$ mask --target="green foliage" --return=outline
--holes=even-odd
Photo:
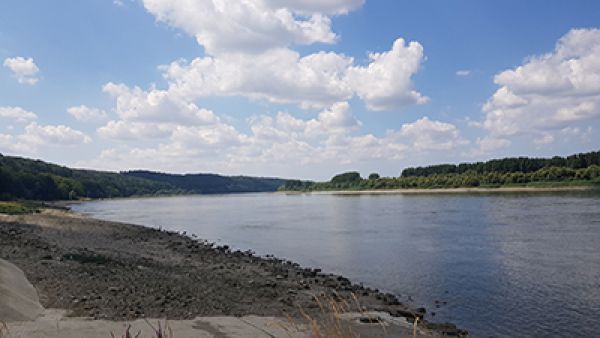
[[[498,173],[530,173],[535,172],[543,168],[554,167],[561,167],[573,169],[580,169],[589,167],[593,165],[600,165],[600,151],[576,154],[564,158],[556,156],[548,159],[540,158],[530,158],[524,157],[514,158],[496,159],[485,162],[467,163],[462,163],[458,165],[448,164],[435,165],[423,167],[407,168],[402,171],[401,177],[418,176],[426,177],[436,174],[463,174],[470,172],[481,174],[489,173],[493,172]]]
[[[339,174],[333,177],[331,180],[332,183],[336,184],[355,183],[361,181],[361,177],[359,173],[357,172],[347,172],[345,173]]]
[[[126,176],[141,178],[159,182],[163,182],[171,185],[188,192],[205,194],[220,193],[245,192],[264,192],[275,191],[287,181],[280,179],[239,176],[228,177],[214,174],[187,174],[183,175],[169,174],[147,171],[130,171],[121,173]]]
[[[464,163],[457,166],[453,165],[442,165],[418,168],[409,168],[403,171],[401,177],[379,177],[372,173],[367,180],[361,180],[359,174],[354,172],[337,175],[329,182],[303,182],[297,181],[283,185],[282,190],[303,191],[338,190],[415,189],[477,187],[525,186],[545,187],[550,186],[585,185],[600,185],[600,152],[574,155],[565,158],[555,157],[551,159],[531,159],[525,158],[496,160],[471,164]],[[517,167],[524,170],[515,170]]]
[[[97,198],[128,197],[132,196],[189,193],[215,193],[276,191],[279,186],[284,184],[284,180],[247,177],[226,177],[208,174],[188,175],[173,175],[158,173],[142,172],[119,173],[72,169],[36,160],[0,155],[0,200],[65,200],[83,198]]]
[[[293,180],[288,180],[287,182],[278,189],[281,191],[300,191],[309,190],[314,183],[314,182],[307,181]]]
[[[5,214],[15,215],[32,213],[40,211],[39,210],[40,205],[36,203],[30,202],[22,202],[4,201],[0,201],[0,213]]]
[[[380,178],[380,175],[377,173],[371,173],[368,177],[369,180],[376,180]]]

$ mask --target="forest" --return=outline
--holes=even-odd
[[[148,171],[129,171],[121,173],[127,176],[147,179],[156,182],[162,182],[168,184],[185,191],[202,194],[229,193],[254,192],[264,192],[275,191],[287,181],[283,179],[240,176],[223,176],[215,174],[185,174],[181,175],[175,174],[170,174]]]
[[[88,170],[74,169],[37,160],[0,155],[0,200],[38,200],[42,201],[61,200],[69,200],[87,198],[106,198],[174,194],[251,192],[275,191],[285,182],[284,180],[247,177],[229,177],[211,174],[176,175],[143,171],[136,171],[119,173]]]
[[[370,174],[368,178],[362,178],[358,172],[348,172],[336,175],[329,182],[316,182],[293,180],[288,181],[279,190],[286,191],[352,190],[403,189],[420,189],[447,188],[521,186],[546,187],[589,185],[600,185],[600,152],[590,152],[563,157],[543,158],[529,158],[525,157],[496,159],[485,162],[453,164],[445,164],[404,169],[399,177],[381,177],[376,173]]]

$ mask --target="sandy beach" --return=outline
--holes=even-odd
[[[41,304],[46,308],[64,309],[71,317],[87,317],[98,320],[133,320],[143,318],[168,318],[174,320],[190,319],[200,316],[278,316],[302,318],[304,313],[317,317],[323,314],[314,296],[349,304],[360,304],[360,311],[382,311],[411,322],[423,315],[426,309],[414,309],[402,303],[393,295],[352,283],[348,279],[272,257],[257,257],[251,252],[233,251],[226,246],[219,246],[182,234],[134,225],[96,220],[66,210],[45,209],[41,213],[15,216],[0,215],[0,257],[20,267],[38,292]],[[422,321],[421,327],[439,334],[465,334],[451,324],[435,324]]]

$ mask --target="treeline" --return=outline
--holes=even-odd
[[[86,198],[102,198],[191,193],[217,193],[274,191],[285,182],[284,180],[246,177],[228,177],[210,174],[176,175],[139,171],[120,173],[73,169],[41,161],[0,155],[0,200],[64,200]]]
[[[114,173],[86,170],[77,170],[36,160],[0,155],[0,199],[5,200],[23,199],[30,200],[61,200],[87,198],[130,197],[128,196],[172,193],[180,193],[180,189],[168,184]]]
[[[215,174],[186,174],[182,175],[161,173],[148,171],[130,171],[121,173],[127,176],[148,179],[153,181],[167,183],[180,189],[194,193],[206,194],[223,193],[264,192],[275,191],[287,181],[282,179],[241,176],[223,176]]]
[[[405,169],[399,177],[381,177],[375,173],[371,174],[367,179],[362,178],[358,172],[347,172],[334,176],[329,182],[289,181],[280,189],[286,191],[352,190],[430,188],[492,187],[511,186],[547,186],[600,184],[600,173],[599,152],[569,156],[565,158],[541,159],[513,158],[478,163],[454,165],[442,165],[426,167]],[[560,167],[549,164],[561,163],[566,165]],[[523,170],[514,170],[515,166],[520,165]],[[541,166],[534,171],[534,166]]]
[[[478,174],[495,173],[533,173],[543,168],[554,167],[577,169],[587,168],[593,165],[600,165],[600,151],[583,153],[563,157],[556,156],[551,158],[533,158],[523,157],[513,158],[495,159],[485,162],[453,164],[444,164],[421,167],[407,168],[402,171],[401,177],[418,176],[425,177],[436,174],[440,175],[447,174],[462,174],[470,172]]]

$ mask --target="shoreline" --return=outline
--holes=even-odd
[[[389,189],[350,190],[326,190],[304,191],[281,191],[278,193],[289,194],[298,194],[351,195],[370,195],[405,194],[457,194],[480,193],[519,193],[523,192],[528,193],[567,192],[600,191],[600,188],[595,186],[566,186],[562,187],[508,187],[486,188],[425,188]]]
[[[303,317],[303,313],[316,317],[324,315],[314,296],[349,304],[360,304],[360,311],[381,311],[405,319],[411,323],[417,318],[422,319],[427,310],[401,303],[396,296],[354,283],[344,277],[301,266],[297,263],[268,256],[261,258],[250,251],[242,252],[179,233],[130,224],[103,221],[69,211],[45,208],[41,213],[14,216],[0,215],[0,256],[21,268],[38,291],[42,305],[47,308],[66,309],[69,316],[108,320],[151,318],[190,319],[199,316],[242,316],[246,315]],[[466,331],[458,329],[452,324],[438,324],[420,320],[419,327],[437,334],[467,335]]]

